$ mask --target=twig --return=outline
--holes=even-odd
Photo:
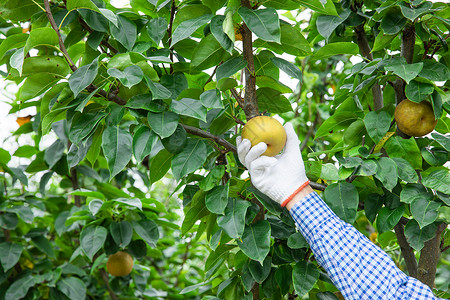
[[[74,64],[69,55],[67,51],[61,36],[60,31],[53,17],[51,10],[50,5],[48,0],[44,0],[45,11],[48,19],[52,27],[57,34],[59,42],[60,49],[61,51],[64,55],[72,71],[75,72],[77,68]]]
[[[172,31],[174,19],[176,11],[176,1],[174,0],[172,0],[170,17],[169,26],[167,30],[168,36],[169,37],[168,41],[168,45],[171,46],[172,40]],[[173,52],[174,51],[170,51],[170,59],[172,62],[174,61]],[[173,64],[170,64],[170,72],[172,75],[173,71]],[[174,48],[172,46],[171,50]]]
[[[405,236],[404,229],[404,225],[399,222],[394,228],[395,233],[404,259],[406,264],[409,275],[415,278],[417,278],[418,270],[417,261],[414,253],[414,249],[409,245]]]
[[[205,85],[212,81],[213,78],[216,72],[218,67],[219,67],[219,65],[215,67],[212,73],[208,79],[205,83],[204,85],[207,86]]]
[[[237,92],[235,88],[231,88],[233,89],[230,89],[230,91],[233,96],[236,100],[239,106],[243,109],[244,109],[244,101],[241,97]]]
[[[313,182],[311,181],[309,185],[312,186],[310,187],[316,190],[324,191],[326,189],[327,185],[315,182]]]
[[[309,129],[302,142],[300,148],[302,152],[306,147],[308,142],[308,141],[311,137],[319,121],[320,117],[320,116],[318,109],[316,112],[315,119],[312,125]]]
[[[258,105],[256,95],[256,82],[253,51],[252,33],[244,22],[242,27],[243,49],[243,54],[244,60],[246,60],[248,64],[245,70],[245,88],[244,105],[244,109],[247,120],[259,115]],[[249,0],[242,0],[241,2],[242,6],[247,8],[252,9],[252,7]]]
[[[224,139],[207,132],[198,128],[191,126],[183,124],[181,124],[186,131],[187,132],[194,135],[213,140],[217,143],[222,146],[229,151],[235,152],[236,154],[237,150],[236,147],[229,142]]]
[[[99,269],[100,271],[101,276],[103,280],[110,295],[111,299],[115,300],[119,300],[118,296],[114,293],[109,284],[109,279],[107,274],[105,270],[103,269]]]

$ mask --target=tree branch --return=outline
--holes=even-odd
[[[108,275],[104,269],[102,268],[101,267],[100,272],[101,276],[104,282],[112,300],[119,300],[118,296],[114,293],[109,284],[109,280]]]
[[[214,135],[210,133],[195,127],[183,124],[181,124],[186,131],[187,132],[194,135],[213,140],[214,141],[218,144],[222,146],[229,151],[235,152],[236,153],[237,152],[236,147],[229,142],[224,139]]]
[[[256,81],[255,72],[253,51],[252,38],[252,33],[244,22],[242,28],[243,50],[243,58],[247,61],[248,65],[245,69],[245,87],[244,106],[244,110],[247,120],[259,115],[258,105],[256,95]],[[252,9],[252,7],[249,0],[242,0],[241,2],[242,6],[247,8]]]
[[[315,119],[312,125],[309,129],[302,142],[300,146],[300,151],[302,151],[306,148],[308,141],[311,137],[320,119],[320,114],[318,110],[316,112]]]
[[[77,69],[70,57],[67,51],[61,36],[60,31],[53,17],[51,10],[50,5],[48,0],[44,0],[44,4],[47,17],[52,27],[57,34],[59,42],[60,49],[61,51],[64,55],[70,67],[73,72]]]
[[[422,250],[421,250],[418,268],[418,275],[417,279],[428,286],[433,290],[436,273],[437,265],[440,255],[440,242],[442,233],[446,228],[448,224],[442,223],[437,228],[434,238],[426,242]]]
[[[417,274],[418,270],[417,261],[414,253],[414,249],[410,246],[406,239],[404,232],[404,225],[399,222],[394,228],[395,233],[404,259],[407,267],[408,272],[411,277],[417,278]]]
[[[324,191],[326,189],[327,185],[315,182],[313,182],[311,181],[309,185],[312,186],[310,187],[316,190]]]
[[[172,41],[172,31],[174,19],[176,11],[176,1],[174,0],[172,0],[171,9],[170,15],[169,26],[167,30],[168,36],[168,44],[170,48]],[[173,52],[174,51],[170,51],[170,59],[172,63],[174,61]],[[170,64],[170,74],[174,73],[173,72],[173,64]]]
[[[373,56],[371,52],[371,48],[370,48],[364,28],[364,24],[362,24],[355,27],[355,31],[357,43],[362,54],[366,58],[371,61],[373,60]],[[374,104],[374,109],[377,110],[381,109],[383,106],[383,99],[380,85],[376,82],[372,87],[373,100]]]

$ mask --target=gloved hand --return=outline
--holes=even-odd
[[[292,124],[289,123],[284,126],[286,132],[287,138],[286,144],[283,152],[275,157],[261,156],[267,150],[267,144],[262,142],[251,148],[250,140],[237,137],[236,142],[237,146],[238,156],[242,164],[249,170],[251,181],[256,188],[284,207],[299,191],[309,184],[309,180],[306,176],[304,165],[300,150],[298,137],[293,129]]]

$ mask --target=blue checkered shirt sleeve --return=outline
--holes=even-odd
[[[374,244],[354,227],[338,218],[317,193],[313,192],[294,205],[289,211],[301,232],[310,245],[317,261],[327,272],[333,282],[346,299],[354,300],[373,299],[406,300],[419,299],[436,299],[429,287],[414,278],[408,276],[398,269],[390,257],[380,248]]]

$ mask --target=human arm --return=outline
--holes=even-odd
[[[338,218],[322,199],[311,188],[307,183],[304,188],[297,190],[308,180],[305,174],[304,166],[298,146],[298,139],[291,125],[286,125],[286,131],[288,139],[285,151],[272,159],[261,155],[265,150],[265,146],[261,143],[250,149],[248,142],[238,140],[238,152],[240,160],[248,168],[252,182],[257,188],[277,202],[286,205],[301,232],[310,245],[318,263],[326,270],[333,282],[347,299],[437,299],[432,293],[428,286],[400,271],[390,257],[383,251],[352,226]],[[289,196],[291,201],[285,201]]]

